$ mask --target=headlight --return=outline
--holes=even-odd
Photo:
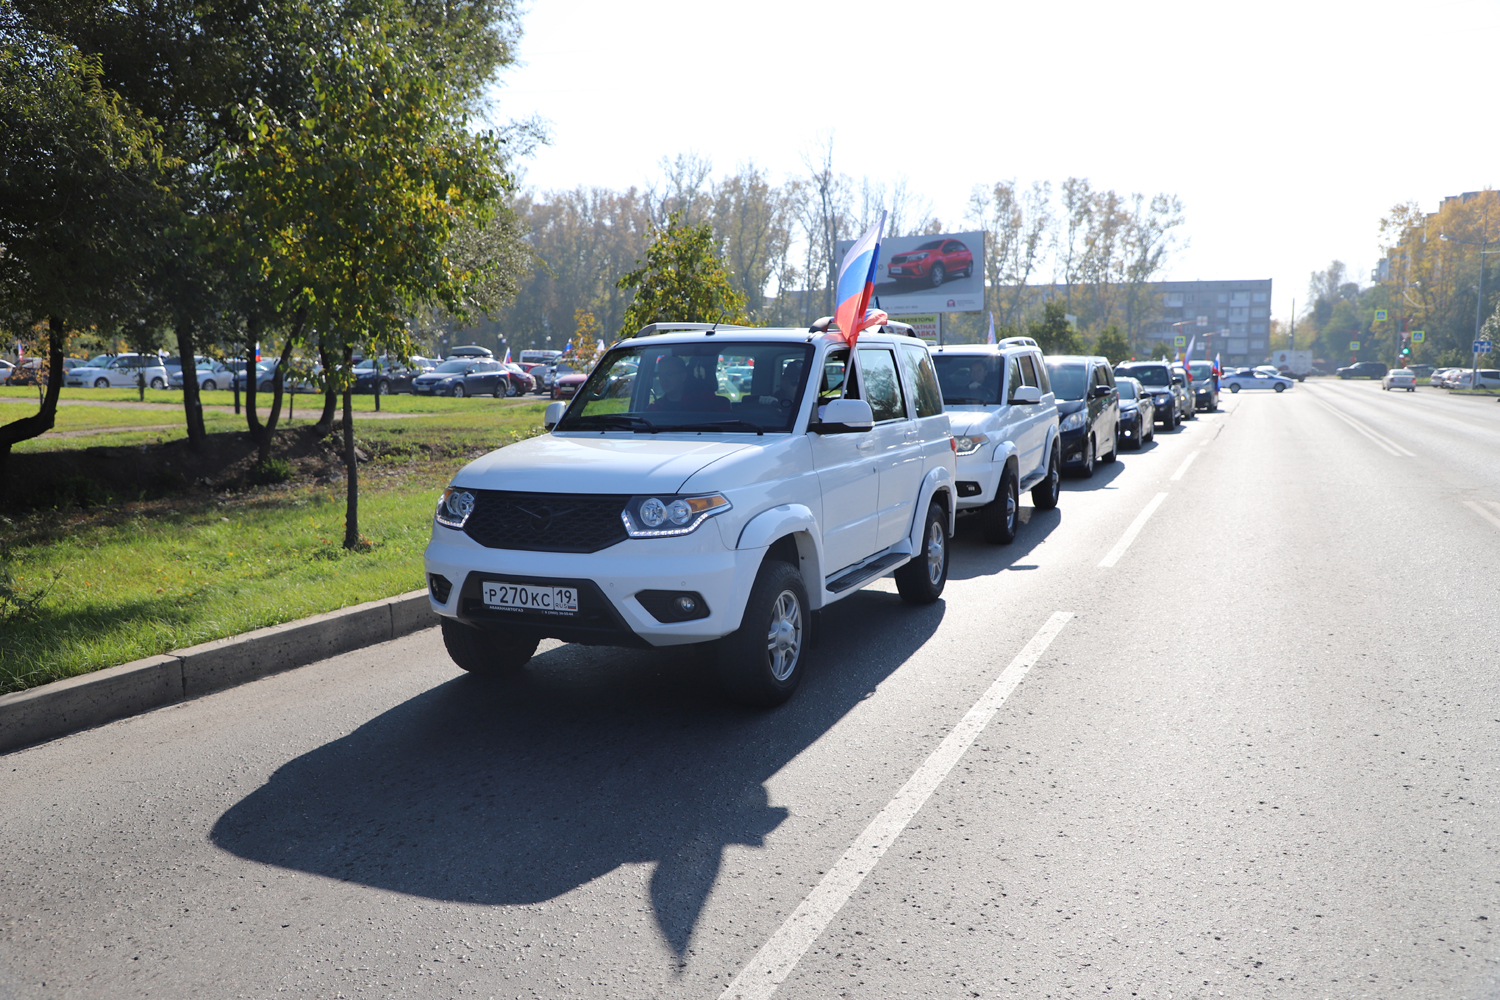
[[[956,453],[960,456],[966,456],[974,453],[989,440],[983,433],[974,435],[962,435],[956,436]]]
[[[1085,410],[1079,410],[1065,416],[1062,419],[1059,426],[1060,431],[1068,431],[1081,429],[1085,426],[1087,419],[1087,414]]]
[[[1157,405],[1166,405],[1172,397],[1168,394],[1155,395],[1154,400]]]
[[[476,502],[473,494],[467,491],[450,487],[443,493],[438,503],[435,516],[438,523],[450,528],[461,529],[473,511]]]
[[[620,515],[630,537],[638,538],[680,536],[691,533],[707,518],[731,509],[732,505],[723,495],[716,494],[704,496],[633,497]]]

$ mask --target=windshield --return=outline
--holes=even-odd
[[[1163,387],[1171,385],[1171,378],[1166,365],[1134,365],[1122,371],[1117,370],[1117,374],[1123,374],[1136,379],[1146,386],[1154,386]]]
[[[724,342],[654,345],[649,340],[614,349],[593,370],[556,430],[561,431],[625,430],[641,433],[682,430],[746,433],[789,433],[799,410],[813,347],[804,343],[746,343]],[[731,378],[730,369],[751,369],[749,378]]]
[[[994,405],[1001,402],[1001,365],[1004,357],[996,356],[951,354],[937,354],[933,358],[945,405]]]
[[[1048,360],[1047,365],[1053,391],[1059,400],[1081,400],[1085,398],[1087,387],[1087,373],[1083,364],[1075,362],[1059,362]]]
[[[1208,362],[1192,362],[1191,367],[1192,375],[1195,380],[1204,380],[1212,377],[1213,373],[1212,363]]]
[[[445,361],[433,370],[438,373],[461,373],[467,370],[472,363],[471,361]]]
[[[1124,379],[1120,379],[1117,384],[1118,391],[1121,399],[1133,399],[1137,398],[1134,383]]]

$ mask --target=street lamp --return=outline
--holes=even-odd
[[[1484,248],[1500,243],[1500,239],[1481,242],[1460,240],[1440,232],[1440,240],[1479,247],[1480,264],[1479,283],[1477,287],[1476,314],[1476,324],[1474,338],[1476,344],[1480,341],[1482,321],[1484,272],[1484,256],[1495,251],[1489,251]],[[1470,387],[1477,387],[1477,364],[1479,355],[1476,349],[1473,355]]]

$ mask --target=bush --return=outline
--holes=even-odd
[[[291,479],[293,471],[289,462],[279,458],[270,458],[253,466],[249,477],[251,482],[258,485],[269,485],[285,482]]]

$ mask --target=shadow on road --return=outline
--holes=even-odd
[[[977,515],[962,515],[958,518],[954,541],[950,555],[949,579],[964,580],[990,575],[1005,570],[1022,571],[1036,569],[1036,565],[1027,562],[1027,557],[1063,522],[1061,509],[1041,510],[1023,503],[1019,511],[1020,522],[1015,539],[1007,545],[990,544],[984,540]]]
[[[886,593],[862,591],[827,610],[811,670],[793,702],[773,712],[750,712],[725,704],[700,652],[651,653],[566,645],[539,655],[519,677],[501,683],[458,677],[387,711],[353,732],[287,763],[217,820],[210,837],[215,845],[245,859],[432,899],[497,904],[528,904],[555,898],[630,862],[656,862],[649,889],[658,927],[679,958],[684,954],[728,844],[756,846],[788,816],[785,808],[771,807],[763,783],[840,720],[930,637],[944,616],[943,603],[915,609]]]
[[[1075,473],[1065,474],[1062,480],[1063,492],[1078,492],[1108,488],[1124,470],[1124,463],[1118,459],[1112,462],[1098,462],[1092,477],[1082,478]],[[1131,453],[1123,451],[1119,453],[1122,457]]]

